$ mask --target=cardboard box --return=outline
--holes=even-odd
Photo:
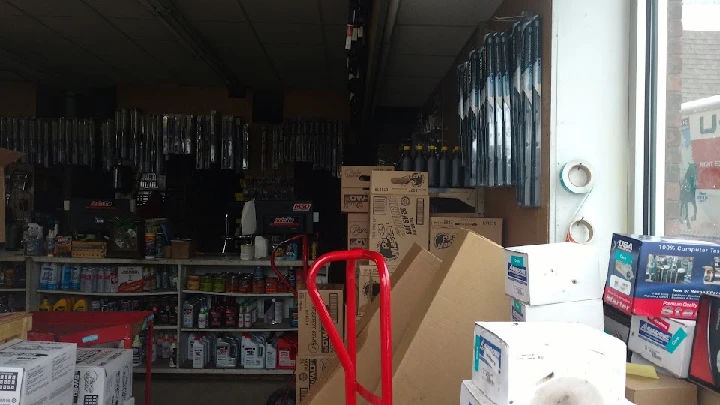
[[[368,213],[355,213],[353,214],[347,214],[347,241],[348,249],[359,248],[368,249],[369,231],[370,218]]]
[[[463,217],[447,216],[430,217],[430,239],[429,244],[431,253],[443,260],[447,251],[451,247],[456,236],[460,229],[466,229],[485,237],[502,246],[502,227],[503,219],[497,218]]]
[[[528,305],[512,297],[511,302],[511,321],[516,322],[546,322],[550,321],[559,322],[570,322],[583,324],[603,332],[604,330],[604,322],[603,303],[601,299],[590,300],[534,306]]]
[[[386,172],[374,171],[371,176],[371,195],[370,234],[369,249],[379,252],[384,256],[389,267],[394,269],[413,245],[417,243],[424,248],[428,247],[429,225],[429,208],[427,190],[427,172]]]
[[[370,191],[370,176],[373,171],[394,171],[394,166],[343,166],[341,169],[341,211],[347,213],[367,213],[370,209],[369,199]]]
[[[132,350],[120,349],[92,348],[78,348],[74,382],[75,389],[74,403],[80,405],[110,405],[124,402],[132,397],[133,368],[132,363]]]
[[[0,393],[0,403],[7,404],[27,405],[45,403],[56,405],[73,405],[73,379],[77,348],[76,344],[55,342],[33,342],[14,339],[0,346],[0,379],[2,386]]]
[[[171,249],[173,259],[186,259],[190,258],[194,256],[195,250],[195,245],[194,241],[190,240],[172,240],[171,243],[172,251]]]
[[[431,216],[440,215],[438,216],[452,215],[458,213],[472,213],[483,217],[485,212],[484,205],[484,188],[433,188],[429,190]]]
[[[626,399],[637,405],[696,405],[697,401],[698,391],[696,386],[686,381],[672,377],[660,375],[658,379],[654,379],[628,375],[626,380],[625,393]]]
[[[461,405],[494,405],[470,380],[466,380],[461,383],[460,402]]]
[[[71,257],[76,258],[105,258],[107,254],[107,242],[80,241],[71,241]]]
[[[441,404],[457,403],[459,381],[470,379],[471,373],[469,355],[473,348],[472,338],[468,338],[472,325],[479,319],[490,321],[507,321],[508,298],[504,294],[504,256],[502,247],[474,233],[463,231],[456,236],[454,245],[442,263],[432,255],[416,246],[411,249],[391,277],[392,284],[394,381],[394,405]],[[380,393],[379,327],[378,299],[367,307],[364,316],[358,327],[358,380],[375,393]],[[344,378],[342,369],[334,366],[328,378],[318,383],[318,388],[311,393],[309,403],[313,405],[338,405],[338,399],[344,397]],[[468,305],[457,305],[459,297],[469,298],[473,303]],[[443,364],[439,373],[438,364]]]
[[[699,302],[695,332],[692,344],[691,355],[689,370],[689,380],[709,388],[715,391],[720,391],[720,297],[708,295],[702,295]]]
[[[5,177],[5,168],[7,165],[16,161],[23,155],[23,153],[10,150],[4,148],[0,148],[0,191],[2,196],[6,196]],[[0,198],[0,242],[6,242],[6,235],[5,198]]]
[[[118,292],[122,293],[129,292],[143,292],[144,285],[143,272],[143,266],[118,266]]]
[[[305,356],[331,355],[336,352],[329,339],[329,335],[323,326],[314,307],[307,290],[300,290],[298,297],[298,320],[299,324],[298,333],[298,355]],[[343,285],[327,285],[325,286],[319,286],[319,292],[333,320],[335,327],[340,335],[344,338],[344,310]]]
[[[720,393],[712,391],[711,390],[701,386],[697,387],[698,392],[697,401],[697,405],[716,405],[720,404]],[[689,405],[695,405],[694,403],[688,402]]]
[[[632,316],[628,348],[654,364],[667,370],[677,377],[684,378],[688,377],[688,370],[695,327],[695,321],[683,320],[676,320],[668,318],[661,318]]]
[[[475,328],[472,374],[472,382],[495,404],[527,405],[556,402],[549,399],[565,397],[565,403],[612,404],[623,398],[626,368],[626,346],[619,340],[602,332],[584,325],[574,323],[540,322],[515,323],[511,322],[477,322]]]
[[[605,302],[629,314],[656,317],[668,317],[694,320],[696,316],[698,301],[701,293],[720,294],[720,245],[707,242],[655,237],[613,234],[612,243],[604,297]]]
[[[329,370],[331,362],[334,357],[310,356],[297,356],[296,381],[296,399],[297,403],[302,403],[304,399],[322,376]]]
[[[534,245],[505,248],[506,268],[507,272],[506,293],[512,297],[531,305],[543,305],[556,303],[598,299],[602,298],[602,269],[599,250],[592,246],[565,242],[541,245]]]

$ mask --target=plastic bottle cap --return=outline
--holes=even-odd
[[[448,149],[448,147],[446,146],[442,146],[441,149],[441,151],[447,151]]]
[[[429,145],[429,150],[434,150],[437,148],[433,145],[431,145],[430,147]]]
[[[404,145],[403,148],[404,151],[408,151],[410,150],[410,146],[408,145]]]
[[[457,146],[455,146],[453,150],[455,151],[459,151],[459,147]]]
[[[423,146],[421,145],[417,145],[416,148],[416,150],[421,151],[419,150],[423,150]]]

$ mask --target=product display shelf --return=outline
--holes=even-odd
[[[77,295],[90,296],[116,297],[114,298],[130,297],[155,296],[176,295],[179,293],[173,290],[151,291],[143,292],[121,292],[105,293],[99,292],[93,293],[74,290],[37,290],[38,293],[43,294]]]
[[[25,292],[26,290],[26,288],[0,288],[0,293],[7,292]]]
[[[191,374],[228,375],[290,375],[294,373],[294,370],[282,369],[257,369],[235,368],[191,368],[188,363],[188,367],[177,368],[169,369],[167,373],[170,374]],[[153,373],[155,373],[155,368],[153,368]]]
[[[263,298],[286,297],[293,297],[293,293],[220,293],[204,291],[196,290],[183,290],[182,292],[185,294],[199,294],[221,296],[237,297],[252,298]]]
[[[257,325],[247,328],[181,328],[181,332],[189,332],[228,333],[239,332],[237,333],[248,332],[282,332],[297,331],[298,327],[293,327],[288,323],[281,323],[283,324],[267,325],[263,324]]]
[[[22,255],[23,254],[17,252],[0,250],[0,262],[24,262],[26,261],[26,257]]]

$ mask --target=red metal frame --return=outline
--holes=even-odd
[[[152,311],[136,311],[132,312],[32,312],[33,328],[28,334],[28,340],[46,340],[50,339],[62,342],[75,343],[80,347],[86,347],[105,343],[122,341],[125,349],[132,349],[133,338],[143,330],[147,330],[146,349],[146,367],[145,404],[150,405],[152,401],[151,389],[152,375],[152,354],[154,317]]]
[[[354,249],[349,251],[330,252],[318,258],[311,267],[307,276],[308,293],[344,369],[345,375],[345,383],[346,405],[357,405],[357,393],[373,405],[392,405],[392,362],[390,276],[384,257],[377,252],[361,249]],[[356,358],[357,353],[356,336],[356,287],[355,272],[357,260],[369,260],[375,263],[378,269],[380,288],[379,294],[380,306],[381,370],[382,396],[378,397],[364,387],[357,381]],[[346,261],[346,296],[347,348],[343,343],[340,333],[335,327],[326,305],[323,302],[317,287],[316,278],[320,269],[329,264],[338,261]]]

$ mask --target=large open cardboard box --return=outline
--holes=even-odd
[[[440,265],[438,259],[416,245],[407,254],[392,276],[392,306],[394,389],[394,405],[427,405],[457,404],[460,382],[471,379],[474,321],[509,321],[509,300],[504,294],[505,264],[503,248],[479,235],[463,230],[457,235],[456,240]],[[379,328],[379,300],[374,300],[368,307],[358,329],[357,370],[358,381],[371,391],[380,392]],[[329,372],[317,384],[303,403],[314,405],[336,405],[345,403],[343,368],[335,361]],[[360,397],[358,404],[366,404]]]

